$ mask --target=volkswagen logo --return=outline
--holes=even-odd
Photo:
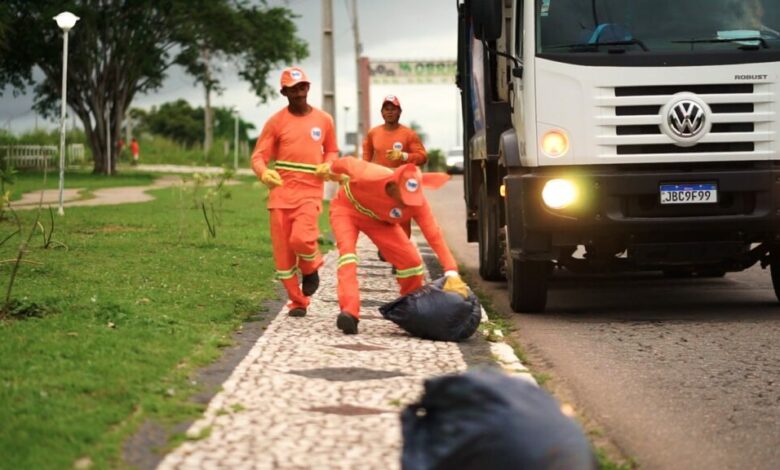
[[[705,112],[701,105],[691,100],[686,99],[676,103],[669,109],[667,117],[669,127],[678,137],[690,138],[695,136],[700,133],[705,126],[706,117]]]

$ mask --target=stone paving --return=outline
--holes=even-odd
[[[192,425],[186,433],[190,439],[165,457],[157,469],[270,468],[370,468],[393,469],[400,467],[401,441],[399,411],[419,398],[425,378],[465,370],[468,366],[462,351],[462,345],[487,342],[478,334],[463,343],[434,342],[411,337],[393,323],[383,319],[376,307],[397,297],[397,287],[388,264],[377,260],[375,246],[366,237],[361,237],[358,249],[363,308],[358,335],[344,335],[334,325],[339,309],[336,297],[335,250],[330,252],[320,273],[321,283],[305,318],[290,318],[283,309],[223,385],[223,390],[212,399],[203,417]],[[505,343],[490,343],[489,353],[506,371],[532,381],[530,374]],[[431,257],[430,249],[421,246],[421,254]]]

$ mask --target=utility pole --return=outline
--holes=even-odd
[[[333,24],[333,12],[331,0],[322,0],[322,77],[323,85],[322,109],[335,119],[336,113],[335,90],[335,74],[334,51]],[[334,197],[338,189],[338,184],[331,182],[326,182],[324,186],[324,193],[323,198],[329,201]]]
[[[333,12],[331,0],[322,0],[322,16],[323,20],[322,27],[322,61],[323,99],[322,104],[323,110],[334,117],[336,112],[335,93],[335,74],[334,51],[333,26]]]
[[[360,58],[362,53],[362,45],[360,41],[359,30],[358,12],[357,7],[357,0],[352,0],[352,6],[351,10],[353,35],[354,39],[355,54],[356,76],[357,102],[356,110],[357,112],[356,131],[355,157],[359,159],[362,156],[360,155],[362,138],[362,133],[365,124],[363,120],[363,93],[361,79],[361,62]]]

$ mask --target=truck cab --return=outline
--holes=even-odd
[[[517,311],[538,312],[545,309],[549,279],[558,268],[576,272],[659,271],[668,276],[719,276],[758,264],[769,266],[776,293],[780,289],[780,122],[777,115],[780,96],[780,3],[775,0],[460,0],[459,7],[458,81],[464,119],[464,180],[468,238],[479,243],[480,275],[489,280],[507,279],[511,306]]]

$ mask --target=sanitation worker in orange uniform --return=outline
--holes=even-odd
[[[307,99],[310,83],[303,70],[295,66],[284,70],[281,76],[281,94],[288,99],[288,106],[274,114],[266,123],[258,139],[252,155],[252,168],[257,176],[270,190],[268,204],[270,215],[270,227],[277,278],[283,283],[289,298],[288,315],[300,317],[305,316],[310,297],[317,290],[319,283],[318,269],[323,263],[318,247],[318,218],[322,208],[323,180],[314,173],[317,165],[335,160],[338,155],[333,119],[328,113],[308,105]],[[303,278],[300,287],[298,277],[299,272]],[[274,168],[269,167],[270,161],[275,161]]]
[[[427,161],[427,152],[418,135],[414,130],[399,123],[402,110],[398,97],[394,95],[386,95],[382,101],[381,114],[385,123],[370,129],[363,143],[363,159],[393,169],[410,162],[422,167]],[[401,224],[407,236],[411,236],[411,220]]]
[[[392,169],[350,157],[344,157],[331,164],[322,164],[316,171],[325,178],[341,181],[341,188],[330,206],[330,221],[340,255],[337,268],[338,285],[337,292],[341,311],[337,319],[337,327],[347,334],[356,334],[358,330],[360,299],[357,271],[358,260],[356,246],[359,233],[363,232],[368,236],[396,269],[395,275],[402,295],[406,295],[424,284],[424,269],[422,259],[415,246],[399,225],[414,218],[444,269],[447,277],[443,290],[456,292],[465,298],[468,294],[467,287],[458,274],[456,261],[448,248],[429,205],[423,194],[424,174],[412,163]],[[448,179],[446,174],[425,174],[433,180],[428,182],[431,186],[439,186]]]

